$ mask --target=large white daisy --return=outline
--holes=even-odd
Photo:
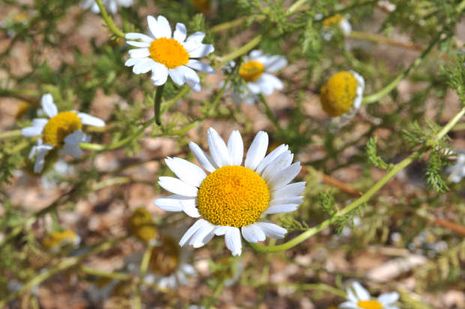
[[[372,298],[367,290],[358,282],[354,282],[347,290],[347,301],[339,305],[339,308],[344,309],[400,309],[396,304],[399,298],[399,294],[397,292],[385,293],[381,295],[377,298]]]
[[[284,86],[282,82],[275,76],[273,74],[287,65],[286,57],[274,55],[267,55],[258,50],[253,50],[249,56],[245,56],[238,69],[239,76],[244,80],[246,86],[233,88],[233,99],[238,102],[253,103],[258,100],[258,94],[271,95],[276,90],[282,90]],[[232,63],[233,67],[236,63]]]
[[[206,33],[200,32],[195,32],[187,38],[187,31],[185,25],[177,22],[174,33],[167,19],[163,15],[156,18],[148,15],[147,20],[151,36],[140,33],[126,33],[127,44],[138,48],[129,50],[129,58],[124,65],[132,67],[135,74],[142,74],[152,71],[152,80],[157,87],[166,83],[168,76],[170,76],[174,83],[180,86],[186,83],[195,91],[200,91],[201,87],[199,77],[194,70],[210,73],[215,72],[211,66],[200,61],[199,58],[204,57],[214,51],[213,45],[202,43]]]
[[[110,11],[113,14],[117,13],[118,7],[129,7],[133,4],[133,0],[103,0],[103,3],[109,12]],[[100,13],[100,10],[95,0],[83,0],[81,6],[86,9],[90,9],[94,13]]]
[[[267,155],[268,137],[266,132],[260,131],[254,139],[243,161],[244,148],[242,138],[238,131],[232,131],[227,144],[212,127],[208,131],[208,142],[210,154],[205,154],[197,144],[190,142],[189,147],[203,168],[180,158],[167,158],[165,162],[177,177],[160,177],[159,182],[160,186],[174,194],[170,197],[157,199],[154,204],[167,211],[184,212],[189,216],[198,219],[187,231],[179,242],[181,246],[188,244],[196,248],[201,247],[214,237],[224,235],[226,247],[235,255],[240,255],[242,250],[241,233],[245,240],[252,243],[264,241],[266,237],[283,238],[288,231],[273,223],[260,221],[263,215],[290,212],[295,211],[303,200],[304,182],[290,183],[297,175],[301,169],[300,162],[292,163],[293,155],[289,150],[287,145],[281,145]]]
[[[34,172],[39,173],[42,171],[47,153],[54,149],[59,149],[61,155],[69,155],[78,158],[82,156],[83,152],[80,148],[80,143],[89,141],[90,139],[82,130],[82,126],[86,125],[98,127],[102,127],[106,124],[103,120],[85,113],[73,111],[59,112],[54,102],[51,94],[46,94],[42,96],[41,102],[42,110],[49,118],[37,118],[33,120],[31,127],[22,128],[22,135],[26,137],[40,137],[31,151],[29,156],[31,160],[35,156]]]

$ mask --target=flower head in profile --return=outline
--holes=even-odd
[[[147,209],[143,207],[138,207],[140,208],[135,209],[131,215],[128,221],[128,225],[129,231],[131,235],[146,243],[150,243],[154,242],[158,234],[157,227],[156,229],[155,223],[151,214]]]
[[[354,282],[347,290],[347,301],[339,305],[339,308],[344,309],[397,309],[399,308],[396,304],[399,298],[399,294],[396,292],[386,293],[381,295],[377,298],[372,298],[367,290],[358,282]]]
[[[104,0],[102,1],[105,6],[107,10],[113,14],[117,13],[118,9],[118,7],[129,7],[133,5],[133,0]],[[94,13],[100,13],[100,10],[95,0],[83,0],[81,6],[85,9],[90,9]]]
[[[66,246],[70,246],[74,247],[78,246],[81,240],[79,236],[74,231],[67,229],[69,230],[55,231],[50,233],[43,239],[42,244],[49,250],[53,252],[58,252],[62,248]]]
[[[258,95],[271,95],[276,90],[283,90],[283,83],[275,76],[273,74],[287,65],[287,61],[285,57],[276,55],[267,55],[258,50],[253,50],[250,55],[243,58],[243,60],[238,69],[238,73],[244,84],[233,89],[233,99],[237,102],[253,103],[258,100]],[[229,65],[235,66],[234,62]]]
[[[152,71],[152,81],[156,86],[160,86],[166,83],[168,76],[172,79],[174,83],[180,86],[186,83],[195,91],[200,91],[201,87],[199,77],[195,70],[209,73],[213,73],[214,69],[209,65],[200,61],[200,58],[204,57],[214,51],[213,45],[202,43],[206,33],[200,32],[196,32],[187,37],[187,31],[185,25],[181,23],[177,23],[173,33],[167,18],[160,16],[156,17],[148,16],[147,18],[150,35],[139,33],[126,33],[127,44],[137,48],[129,50],[129,54],[130,58],[126,61],[125,65],[133,68],[134,74],[142,74]]]
[[[322,24],[323,28],[322,33],[323,37],[326,41],[330,41],[338,30],[345,36],[350,34],[352,30],[351,24],[350,23],[347,18],[339,14],[337,14],[323,19]]]
[[[60,154],[73,156],[74,158],[78,158],[82,156],[83,152],[80,148],[80,143],[89,141],[90,139],[82,130],[84,125],[99,127],[103,127],[105,125],[104,121],[100,119],[87,114],[74,111],[59,112],[54,102],[51,94],[45,94],[41,100],[42,110],[48,118],[37,118],[32,121],[32,127],[22,128],[22,135],[26,137],[39,137],[37,143],[32,149],[30,153],[30,158],[35,157],[34,172],[39,173],[43,170],[46,154],[55,149],[59,150]]]
[[[364,87],[364,80],[362,76],[353,71],[341,71],[332,75],[321,88],[320,98],[323,110],[331,117],[338,117],[347,114],[351,114],[357,111],[360,107],[362,102]]]
[[[455,183],[459,183],[465,176],[465,154],[464,152],[461,152],[457,153],[457,158],[455,164],[447,169],[447,171],[449,175],[448,179],[452,182]]]
[[[244,239],[252,243],[264,241],[266,237],[283,238],[287,231],[278,225],[262,220],[262,216],[272,214],[294,212],[302,202],[305,182],[291,183],[301,169],[300,162],[292,163],[294,157],[286,145],[279,146],[267,155],[268,141],[267,133],[259,131],[243,159],[244,149],[242,138],[238,131],[233,131],[226,143],[212,127],[208,131],[208,142],[210,153],[206,154],[197,144],[190,142],[189,147],[203,168],[180,158],[167,158],[165,162],[177,177],[160,177],[159,182],[160,186],[174,194],[169,197],[156,199],[155,204],[166,211],[184,212],[189,216],[197,219],[180,240],[180,245],[189,244],[195,248],[202,247],[215,236],[224,236],[226,247],[235,255],[240,255],[242,251],[241,233]]]
[[[193,266],[187,263],[188,252],[180,247],[175,239],[167,235],[161,235],[157,244],[152,248],[149,264],[149,274],[145,277],[145,282],[151,284],[155,284],[162,289],[173,289],[180,285],[186,285],[189,277],[194,275],[196,272]]]

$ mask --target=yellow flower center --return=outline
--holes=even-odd
[[[321,89],[321,103],[325,112],[334,117],[339,116],[347,112],[352,108],[357,95],[358,82],[353,73],[348,71],[341,71],[331,76]]]
[[[339,14],[336,14],[336,15],[329,17],[323,20],[322,23],[324,27],[332,27],[340,24],[343,19],[343,16]]]
[[[256,222],[264,211],[269,207],[270,197],[270,192],[265,180],[254,171],[248,168],[241,166],[225,166],[218,169],[206,177],[203,181],[198,191],[197,201],[198,209],[203,218],[216,225],[225,226],[242,227]]]
[[[264,73],[265,69],[265,68],[264,64],[256,60],[250,60],[252,61],[245,62],[240,65],[239,70],[239,74],[245,81],[249,82],[253,82],[257,80]]]
[[[375,300],[368,300],[366,301],[358,301],[357,304],[358,307],[364,309],[383,309],[383,306],[379,301]]]
[[[180,248],[176,241],[173,238],[166,236],[160,238],[160,242],[157,246],[152,249],[149,265],[151,271],[155,274],[163,276],[168,276],[174,274],[178,268],[180,264],[180,260],[181,254]]]
[[[45,247],[49,249],[52,249],[60,247],[69,244],[76,244],[79,238],[78,237],[74,231],[70,230],[66,230],[62,231],[56,231],[51,233],[46,237],[44,238],[42,242]]]
[[[43,137],[44,143],[51,145],[55,147],[59,147],[64,144],[64,140],[67,136],[76,131],[82,129],[82,124],[80,119],[76,113],[71,111],[69,112],[63,112],[59,113],[55,116],[49,119],[43,130]]]
[[[153,40],[149,48],[151,57],[157,62],[165,65],[167,68],[172,69],[187,64],[189,60],[189,55],[187,51],[181,43],[174,39],[170,38],[161,38]]]
[[[148,242],[156,238],[157,232],[152,216],[148,210],[142,207],[136,209],[129,219],[128,225],[129,225],[130,234],[145,242]]]

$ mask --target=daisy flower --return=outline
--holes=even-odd
[[[128,221],[128,226],[130,234],[143,242],[148,243],[153,243],[158,233],[156,228],[155,223],[151,214],[147,209],[143,207],[138,207],[140,208],[135,209],[131,215]]]
[[[448,174],[449,172],[449,176],[448,178],[451,182],[456,183],[460,182],[465,175],[465,153],[462,153],[462,152],[457,154],[457,159],[455,164],[447,169]]]
[[[271,95],[276,90],[283,90],[283,83],[275,76],[273,74],[287,65],[287,61],[285,57],[281,56],[263,54],[263,52],[258,50],[253,50],[248,57],[247,55],[243,60],[238,69],[238,74],[245,83],[245,85],[241,85],[233,89],[233,99],[237,102],[245,102],[249,104],[253,103],[258,100],[258,94]],[[230,66],[236,66],[233,61]]]
[[[168,76],[172,79],[174,83],[180,86],[186,83],[195,91],[201,91],[199,75],[193,70],[210,73],[215,72],[212,67],[200,61],[199,58],[204,57],[214,51],[213,45],[202,43],[206,33],[200,32],[195,32],[187,38],[187,31],[185,25],[177,22],[174,33],[167,19],[163,15],[156,18],[148,15],[147,19],[150,35],[139,33],[126,33],[127,44],[138,48],[129,50],[129,54],[130,58],[126,61],[125,65],[133,68],[134,74],[142,74],[152,71],[152,81],[156,86],[160,86],[166,83]]]
[[[361,106],[365,82],[362,76],[353,71],[341,71],[332,75],[321,88],[320,98],[323,110],[332,117],[337,117],[346,114],[354,114]]]
[[[56,231],[52,232],[43,239],[42,243],[45,247],[51,251],[56,253],[62,248],[66,246],[77,247],[81,240],[79,236],[74,231],[70,230],[64,230],[62,231]]]
[[[352,30],[351,24],[350,23],[347,18],[339,14],[337,14],[330,17],[323,19],[322,24],[323,28],[322,33],[323,37],[326,41],[330,41],[334,35],[336,30],[339,29],[342,33],[342,34],[346,36],[350,34]]]
[[[180,248],[175,239],[165,235],[160,237],[157,245],[153,247],[149,263],[149,274],[146,276],[144,281],[148,284],[156,284],[162,289],[173,289],[181,285],[185,285],[188,281],[188,277],[193,276],[196,272],[193,266],[187,263],[187,251]]]
[[[396,292],[386,293],[381,295],[377,298],[372,298],[367,290],[358,282],[354,282],[351,287],[347,289],[347,301],[339,305],[339,308],[344,309],[397,309],[399,308],[396,304],[399,298],[399,294]]]
[[[103,3],[107,9],[107,10],[113,14],[117,13],[118,7],[129,7],[133,5],[133,0],[103,0]],[[100,13],[100,10],[95,0],[84,0],[81,5],[84,9],[88,9],[90,8],[93,13]]]
[[[37,118],[32,121],[32,127],[22,128],[22,135],[26,137],[40,137],[36,144],[32,149],[29,156],[31,158],[35,157],[34,172],[39,173],[43,170],[46,154],[55,149],[58,149],[62,155],[70,155],[78,159],[83,153],[80,147],[80,143],[89,141],[90,139],[82,130],[82,126],[86,125],[98,127],[102,127],[106,124],[100,119],[87,114],[74,111],[59,112],[54,102],[51,94],[44,94],[41,100],[42,111],[48,116],[48,119],[44,118]]]
[[[165,162],[177,177],[160,177],[159,182],[161,187],[174,194],[170,197],[157,199],[154,204],[166,211],[183,212],[197,220],[187,231],[179,242],[181,246],[188,244],[195,248],[202,247],[215,236],[224,236],[226,247],[236,256],[241,254],[242,248],[241,235],[247,241],[253,243],[265,240],[267,236],[274,238],[283,238],[287,232],[284,228],[269,222],[261,222],[262,215],[291,212],[296,210],[303,200],[304,182],[290,183],[297,175],[301,168],[300,161],[292,164],[293,156],[286,145],[281,145],[267,155],[268,135],[262,131],[257,134],[243,160],[244,147],[241,135],[237,130],[232,132],[226,144],[214,129],[210,128],[208,132],[208,142],[210,154],[205,154],[197,144],[190,142],[189,147],[203,168],[180,158],[167,158]]]

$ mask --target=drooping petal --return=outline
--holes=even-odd
[[[242,164],[243,156],[244,149],[243,142],[241,135],[238,130],[233,130],[228,140],[228,144],[227,145],[232,165],[240,165]]]
[[[196,70],[207,73],[213,73],[215,72],[214,68],[209,65],[198,60],[192,59],[191,58],[187,64],[188,68],[189,67]]]
[[[158,86],[165,84],[167,80],[168,76],[168,69],[163,65],[153,61],[152,66],[152,76],[151,78],[155,85]]]
[[[209,172],[212,172],[217,168],[213,166],[213,162],[209,159],[203,151],[196,143],[190,141],[189,146],[189,147],[191,151],[202,166],[203,168]]]
[[[35,160],[34,167],[33,169],[34,173],[40,173],[43,169],[45,162],[45,158],[48,152],[53,149],[53,147],[49,145],[43,144],[44,145],[35,146]]]
[[[192,69],[186,66],[182,66],[181,68],[182,68],[184,75],[185,82],[195,91],[197,91],[197,92],[201,90],[200,79],[197,73]]]
[[[213,160],[219,168],[220,167],[231,164],[231,162],[227,146],[217,132],[217,131],[212,128],[209,128],[207,133],[208,137],[207,136],[209,147],[210,153]]]
[[[207,221],[205,221],[201,227],[197,230],[195,234],[193,234],[189,242],[189,244],[195,248],[199,248],[203,246],[211,239],[210,235],[213,235],[213,232],[215,228],[215,226]]]
[[[266,238],[266,236],[262,229],[261,229],[259,225],[255,224],[250,224],[252,225],[245,226],[241,228],[243,237],[249,242],[251,243],[255,243],[260,241],[264,241]]]
[[[207,224],[211,224],[206,221],[207,220],[202,219],[198,219],[185,233],[179,242],[179,244],[181,247],[185,245],[198,230]]]
[[[181,180],[187,183],[196,187],[199,187],[202,182],[206,176],[205,172],[201,168],[194,164],[186,160],[179,158],[172,158],[168,157],[165,161],[170,170],[174,172]]]
[[[57,115],[58,111],[58,110],[55,104],[54,103],[52,95],[49,93],[45,94],[44,94],[41,99],[41,105],[43,110],[48,117],[51,118]]]
[[[228,227],[225,234],[225,242],[226,246],[231,252],[233,256],[237,256],[241,255],[242,250],[242,246],[241,235],[239,228],[233,227]]]
[[[101,119],[97,117],[92,116],[86,113],[78,113],[78,115],[81,120],[83,124],[96,127],[103,127],[105,126],[105,122]]]
[[[62,149],[60,151],[62,154],[69,155],[75,158],[79,158],[83,155],[83,151],[80,147],[80,143],[83,142],[87,141],[87,137],[83,132],[79,130],[80,131],[76,131],[69,135],[64,139],[64,145]]]
[[[267,222],[256,222],[258,223],[254,223],[259,226],[266,235],[266,236],[277,239],[284,238],[287,232],[287,230],[275,224]]]
[[[164,188],[166,190],[175,194],[188,197],[196,197],[197,195],[197,188],[193,186],[188,184],[181,180],[173,177],[160,177],[158,182],[160,186]]]
[[[134,63],[133,69],[133,73],[136,74],[144,74],[152,70],[154,61],[150,58],[143,58]]]
[[[183,66],[179,66],[173,69],[169,69],[169,75],[173,81],[173,82],[179,86],[182,86],[185,82],[185,78],[184,73]]]
[[[256,168],[265,156],[268,146],[268,134],[263,131],[258,132],[248,150],[245,161],[245,166],[253,170],[257,169]]]

